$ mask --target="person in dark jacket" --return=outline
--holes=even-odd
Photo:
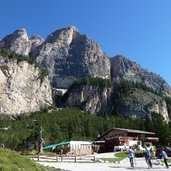
[[[168,169],[169,167],[169,166],[167,162],[168,158],[168,156],[166,152],[165,152],[163,147],[162,147],[160,155],[161,155],[164,160],[165,165]]]
[[[143,152],[143,156],[144,156],[147,164],[149,168],[152,168],[151,155],[150,150],[147,149],[147,147],[145,147],[145,151]]]

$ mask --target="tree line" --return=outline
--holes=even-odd
[[[137,119],[125,118],[117,116],[95,116],[88,113],[82,111],[77,108],[68,108],[68,107],[61,110],[54,110],[50,112],[45,110],[40,112],[32,113],[28,116],[24,115],[19,116],[15,119],[17,120],[3,119],[0,120],[0,143],[4,143],[6,147],[13,149],[18,149],[27,148],[29,142],[37,144],[36,143],[39,137],[40,127],[42,127],[43,133],[43,138],[47,144],[45,145],[56,143],[63,141],[76,140],[93,140],[97,138],[97,136],[104,134],[107,131],[111,129],[116,127],[133,129],[137,129],[147,131],[155,132],[159,139],[159,144],[166,145],[171,142],[171,124],[166,123],[163,117],[159,114],[152,113],[151,118],[148,116],[143,117],[145,118]]]

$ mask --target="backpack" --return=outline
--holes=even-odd
[[[146,150],[144,153],[145,158],[150,158],[151,156],[151,154],[149,150]]]

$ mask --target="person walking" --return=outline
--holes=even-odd
[[[148,168],[152,168],[151,155],[150,150],[147,149],[147,147],[145,147],[145,151],[143,153],[144,156],[147,164],[148,166]]]
[[[168,156],[166,152],[165,153],[163,146],[161,150],[161,155],[164,160],[164,161],[166,168],[169,168],[169,166],[167,162]]]
[[[134,152],[132,148],[132,147],[131,145],[128,151],[128,155],[130,163],[130,166],[133,167],[134,167]]]

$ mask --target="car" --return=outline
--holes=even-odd
[[[157,158],[161,158],[162,157],[161,154],[162,147],[159,147],[156,151],[155,157],[156,156]],[[167,153],[168,157],[171,157],[171,147],[163,147],[165,152]]]

